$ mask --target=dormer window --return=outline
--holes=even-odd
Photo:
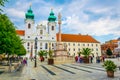
[[[54,26],[52,26],[52,30],[54,30]]]
[[[28,25],[28,29],[30,29],[31,28],[31,24],[29,23]]]

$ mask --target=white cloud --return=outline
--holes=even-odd
[[[25,12],[24,11],[20,11],[14,8],[10,8],[5,11],[9,14],[7,15],[9,15],[16,18],[24,18]]]
[[[63,27],[61,28],[67,29],[63,31],[71,31],[66,33],[75,33],[88,34],[98,36],[108,35],[112,34],[118,36],[120,35],[120,17],[115,17],[117,18],[112,19],[111,17],[114,15],[118,15],[119,16],[118,13],[120,13],[120,8],[116,7],[111,5],[112,6],[99,6],[95,5],[89,6],[90,4],[89,5],[88,1],[83,0],[79,1],[81,0],[77,0],[73,2],[66,6],[61,6],[62,8],[63,17],[64,17],[67,19],[62,22],[63,23]],[[86,10],[88,10],[96,14],[97,15],[103,14],[99,18],[95,20],[90,18],[90,17],[95,15],[91,14],[88,15],[83,12]]]
[[[68,25],[63,26],[67,29],[69,28],[70,30],[74,30],[77,32],[75,33],[80,33],[94,35],[98,36],[105,35],[113,34],[118,35],[120,34],[120,28],[119,30],[120,24],[120,19],[115,19],[105,18],[101,18],[98,20],[86,23],[81,22],[78,17],[79,16],[70,16],[72,17],[68,17],[66,21],[63,22]]]

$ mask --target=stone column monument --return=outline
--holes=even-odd
[[[68,57],[67,50],[67,46],[63,45],[61,41],[62,41],[61,36],[62,38],[61,33],[61,26],[62,22],[61,19],[61,15],[59,12],[58,17],[58,22],[59,28],[58,37],[58,41],[56,46],[56,50],[54,52],[54,57],[55,55],[54,60],[54,64],[58,64],[69,63],[74,62],[74,58],[69,56]]]

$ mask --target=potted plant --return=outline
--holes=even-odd
[[[81,54],[85,57],[83,57],[83,62],[85,63],[89,63],[89,57],[92,53],[92,50],[89,48],[83,48],[81,52],[79,53]]]
[[[40,57],[41,62],[44,61],[44,57],[42,56],[44,56],[48,53],[46,51],[42,50],[43,51],[39,51],[38,54]]]
[[[109,77],[114,77],[114,73],[116,70],[117,66],[114,62],[110,60],[106,60],[103,64],[102,66],[106,69],[107,75]]]
[[[53,50],[49,50],[48,55],[49,53],[48,64],[50,65],[54,64],[53,54]]]

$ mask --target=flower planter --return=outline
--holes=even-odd
[[[114,76],[114,71],[116,71],[117,66],[114,62],[110,60],[106,60],[102,66],[105,67],[105,68],[107,72],[107,76],[113,78]]]
[[[83,61],[85,63],[89,63],[89,58],[85,58],[84,56]]]
[[[48,59],[48,65],[53,65],[54,63],[54,59]]]
[[[110,77],[114,77],[114,71],[107,71],[107,76]]]

